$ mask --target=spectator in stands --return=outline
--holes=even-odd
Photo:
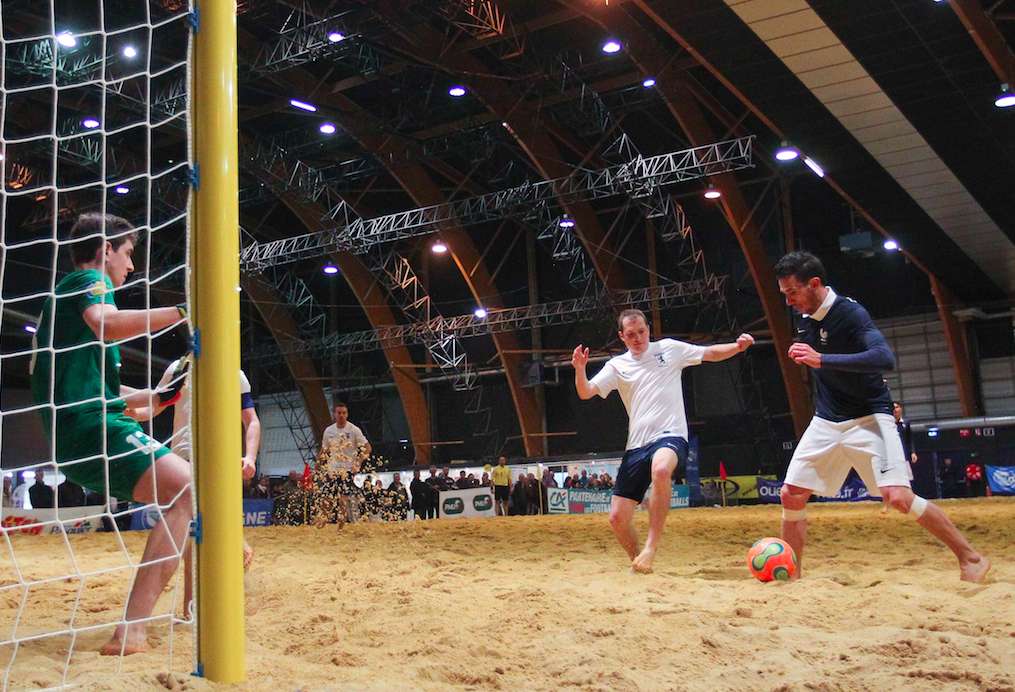
[[[542,480],[542,484],[544,488],[557,488],[558,486],[557,481],[556,481],[552,472],[549,468],[545,468],[543,472]]]
[[[254,499],[268,499],[271,497],[270,486],[270,478],[266,475],[262,475],[257,479],[257,483],[252,486],[250,498]]]
[[[435,466],[430,466],[430,476],[425,480],[430,491],[429,498],[430,503],[429,518],[437,518],[439,515],[439,492],[441,488],[441,483]]]
[[[511,507],[513,515],[525,515],[528,510],[528,479],[523,473],[515,483],[514,488],[511,494]]]
[[[411,496],[411,508],[416,518],[423,520],[429,519],[429,513],[430,501],[429,497],[430,491],[428,485],[420,478],[420,469],[414,469],[413,473],[413,477],[408,489]]]
[[[532,515],[537,515],[541,513],[541,506],[540,504],[542,492],[541,484],[534,473],[529,473],[527,477],[527,497],[528,503],[527,514]]]
[[[439,489],[442,491],[446,491],[455,489],[455,481],[450,474],[450,466],[445,466],[438,477]]]
[[[941,493],[943,498],[951,498],[960,497],[965,490],[964,485],[965,480],[962,469],[949,457],[944,457],[939,473],[939,480],[941,487]]]
[[[600,489],[601,486],[599,478],[597,474],[594,473],[589,476],[588,484],[588,488],[593,489]]]
[[[580,476],[577,480],[576,487],[581,488],[587,488],[589,481],[587,474],[587,470],[583,469]]]
[[[12,486],[12,480],[10,477],[4,476],[3,481],[3,487],[2,502],[0,506],[7,507],[13,507]]]
[[[600,475],[600,485],[602,489],[611,489],[615,486],[612,477],[607,473],[605,472]]]
[[[492,483],[490,477],[488,473],[484,471],[480,481],[478,487],[492,487]]]
[[[33,509],[50,508],[54,507],[54,493],[53,488],[44,483],[43,472],[40,470],[36,472],[35,482],[29,489],[29,498]]]
[[[575,481],[578,476],[567,475],[563,483],[563,489],[569,489],[575,487]]]
[[[459,476],[455,482],[455,489],[466,489],[471,487],[468,479],[465,470],[461,470]]]
[[[983,466],[975,461],[971,461],[965,467],[966,493],[968,497],[979,497],[984,495],[986,490],[986,480]]]
[[[85,494],[82,487],[67,480],[66,480],[58,486],[56,492],[57,506],[62,507],[77,507],[84,506],[85,502]]]
[[[510,489],[511,483],[511,474],[510,470],[507,466],[507,458],[504,456],[498,456],[498,465],[492,470],[492,482],[494,491],[495,499],[496,512],[498,516],[506,516],[509,512]]]

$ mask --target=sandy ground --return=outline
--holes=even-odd
[[[249,675],[246,684],[227,687],[189,676],[191,636],[186,626],[170,637],[165,626],[153,628],[153,652],[125,659],[120,677],[111,675],[118,661],[95,654],[109,630],[84,633],[76,641],[68,676],[87,689],[175,689],[326,690],[456,689],[533,690],[808,689],[1015,690],[1015,500],[997,499],[941,503],[962,529],[995,561],[991,584],[971,585],[959,582],[953,557],[906,516],[879,516],[877,505],[812,506],[805,580],[790,584],[759,584],[747,574],[743,554],[754,539],[778,532],[778,507],[672,511],[654,575],[632,575],[603,515],[538,517],[358,525],[344,529],[272,528],[247,531],[257,553],[248,582],[247,646]],[[70,639],[60,636],[22,645],[10,670],[10,689],[33,689],[59,682]],[[31,592],[18,633],[66,625],[79,585],[61,580]],[[90,579],[82,590],[77,625],[105,621],[122,606],[127,576],[109,575]],[[23,537],[14,541],[19,567],[34,579],[67,571],[67,552],[57,538]],[[82,572],[120,560],[121,549],[107,534],[74,537],[75,554]],[[20,591],[0,591],[0,623],[8,634]],[[10,555],[0,565],[0,586],[10,582]],[[128,535],[128,550],[137,555],[144,535]],[[176,677],[166,680],[172,640]],[[10,661],[11,647],[0,648],[0,669]],[[173,594],[168,593],[159,606],[166,612]]]

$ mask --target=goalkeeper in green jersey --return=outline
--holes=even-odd
[[[44,429],[53,447],[60,470],[73,482],[110,497],[163,506],[163,520],[151,531],[127,604],[126,623],[119,625],[110,641],[101,649],[104,654],[136,653],[147,649],[146,624],[162,591],[172,577],[185,546],[192,514],[191,465],[146,434],[138,422],[124,414],[126,409],[150,405],[153,401],[166,404],[179,397],[185,373],[161,390],[135,390],[119,384],[120,352],[116,343],[163,330],[185,319],[185,310],[175,307],[118,311],[113,295],[134,269],[132,258],[139,236],[125,219],[91,212],[80,216],[72,229],[70,247],[74,271],[59,281],[52,296],[46,300],[37,330],[31,368],[33,399],[41,406]]]

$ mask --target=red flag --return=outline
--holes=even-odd
[[[722,481],[727,480],[727,472],[724,464],[721,460],[719,463],[719,476]]]
[[[302,477],[300,481],[300,486],[305,490],[309,490],[313,487],[313,483],[311,469],[309,465],[305,463],[305,466]]]

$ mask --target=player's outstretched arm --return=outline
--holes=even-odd
[[[256,471],[256,463],[261,437],[261,425],[257,414],[254,408],[241,409],[241,418],[244,430],[245,454],[242,460],[242,475],[244,479],[252,478]]]
[[[713,345],[706,348],[701,359],[706,362],[719,362],[730,358],[750,348],[754,343],[754,338],[748,334],[741,334],[735,342]]]
[[[170,327],[183,319],[184,315],[178,307],[158,308],[147,310],[118,310],[114,305],[107,303],[90,305],[82,314],[84,320],[96,336],[107,341],[117,341],[131,338]]]
[[[575,372],[575,384],[577,393],[580,399],[587,400],[595,396],[598,392],[595,386],[588,381],[586,369],[589,359],[589,349],[579,344],[575,349],[572,355],[572,362]]]

